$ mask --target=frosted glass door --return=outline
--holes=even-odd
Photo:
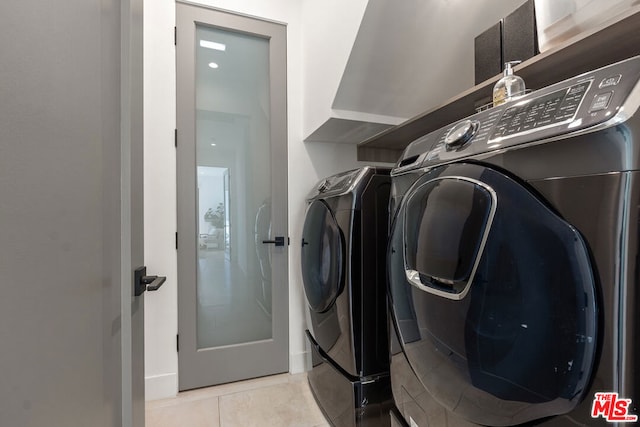
[[[278,54],[277,44],[285,39],[260,32],[260,28],[236,27],[236,20],[269,25],[283,33],[284,27],[203,8],[178,4],[178,154],[179,250],[180,388],[185,389],[287,371],[287,325],[286,246],[274,245],[276,236],[286,237],[286,109],[273,107],[284,103],[284,56]],[[184,63],[182,54],[180,10],[191,10],[184,43]],[[266,357],[273,357],[275,369],[264,369]],[[215,21],[194,17],[200,12],[211,15]],[[202,359],[195,370],[190,359]]]

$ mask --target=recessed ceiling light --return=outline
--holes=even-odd
[[[215,147],[216,145],[216,143],[210,143],[212,144],[210,145]]]
[[[213,62],[210,62],[208,65],[210,68],[215,69],[219,67],[217,63]]]
[[[226,49],[226,45],[221,43],[203,40],[200,40],[200,46],[206,48],[212,49],[214,50],[225,51]]]

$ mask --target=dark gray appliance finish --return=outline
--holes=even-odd
[[[391,400],[389,378],[388,333],[386,291],[386,256],[388,225],[388,207],[390,187],[390,168],[365,167],[323,179],[309,196],[301,249],[303,283],[307,300],[309,323],[307,335],[312,351],[313,368],[309,375],[309,382],[315,397],[328,420],[336,426],[389,426],[388,410]]]
[[[313,369],[307,374],[314,396],[326,418],[335,426],[389,426],[389,412],[391,405],[391,385],[388,373],[367,377],[354,377],[346,374],[330,357],[326,355],[307,330],[307,338],[311,345],[312,365]]]
[[[635,335],[640,328],[638,277],[640,202],[640,124],[637,112],[640,102],[640,57],[636,57],[562,82],[425,135],[408,146],[393,172],[390,205],[393,219],[388,252],[392,343],[391,380],[395,403],[407,422],[417,425],[510,425],[530,423],[554,426],[610,424],[602,417],[592,418],[591,411],[596,392],[617,392],[620,398],[631,399],[629,414],[640,414],[639,340]]]

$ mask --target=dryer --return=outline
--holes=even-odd
[[[393,213],[388,254],[392,358],[390,370],[394,400],[400,414],[393,423],[417,426],[514,425],[528,423],[553,426],[596,425],[635,420],[640,412],[640,338],[640,291],[640,115],[640,56],[544,88],[514,101],[471,116],[422,137],[410,144],[392,173],[391,209]]]
[[[386,258],[390,181],[389,168],[366,167],[332,176],[322,180],[309,196],[304,226],[301,252],[302,274],[308,309],[308,329],[306,334],[311,347],[313,367],[308,376],[312,392],[328,420],[335,426],[388,426],[388,407],[391,401],[389,373],[388,339],[386,301]]]

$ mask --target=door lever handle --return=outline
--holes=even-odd
[[[159,289],[166,280],[166,277],[162,276],[146,276],[146,267],[138,267],[134,272],[134,292],[135,296],[140,296],[146,291],[155,291]]]
[[[278,247],[279,246],[283,246],[285,245],[284,236],[278,236],[274,237],[274,240],[263,240],[262,243],[265,244],[273,244]]]
[[[142,283],[146,285],[146,290],[149,291],[155,291],[159,289],[166,280],[166,277],[162,276],[143,276],[142,279]]]

